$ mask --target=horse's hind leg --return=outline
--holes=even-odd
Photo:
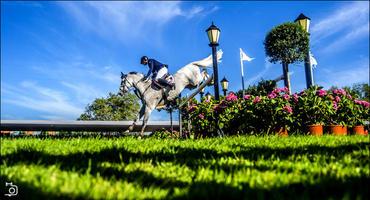
[[[146,107],[145,110],[144,119],[143,117],[143,122],[142,126],[141,133],[140,133],[142,137],[143,137],[145,129],[147,125],[147,122],[151,113],[153,110],[152,108]]]
[[[127,132],[131,132],[135,126],[137,121],[141,119],[143,117],[145,109],[145,105],[144,104],[141,108],[137,117],[134,121],[132,125],[129,126],[128,130],[125,131]]]

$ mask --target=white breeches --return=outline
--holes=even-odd
[[[164,75],[168,73],[168,69],[165,67],[164,67],[160,69],[157,74],[155,78],[154,78],[157,82],[158,80],[158,79],[163,77]]]

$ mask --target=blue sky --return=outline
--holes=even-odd
[[[164,2],[72,2],[68,1],[56,2],[5,2],[1,1],[1,119],[76,119],[84,110],[85,106],[96,98],[105,96],[110,92],[117,92],[120,82],[120,72],[136,71],[144,73],[148,70],[139,64],[139,59],[143,54],[170,65],[169,72],[174,73],[189,62],[201,59],[209,55],[211,51],[205,31],[213,21],[221,29],[220,46],[224,53],[223,59],[219,66],[219,80],[225,76],[230,82],[230,90],[235,91],[241,89],[239,48],[243,49],[246,54],[257,59],[244,63],[246,85],[254,84],[262,79],[273,79],[282,74],[281,64],[272,64],[266,61],[263,43],[266,33],[275,26],[285,22],[292,21],[302,12],[311,18],[311,50],[318,62],[318,66],[314,71],[315,82],[327,88],[333,85],[345,86],[360,82],[369,82],[369,2],[338,2],[332,1],[298,2]],[[303,63],[290,64],[292,91],[296,92],[305,89],[305,79]],[[167,112],[153,112],[151,120],[165,120],[169,118]],[[192,93],[186,89],[183,95]],[[208,90],[213,91],[212,86]]]

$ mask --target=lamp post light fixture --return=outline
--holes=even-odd
[[[312,68],[310,60],[310,51],[308,50],[305,60],[305,66],[306,84],[307,88],[312,87],[310,86],[314,85],[313,75]],[[310,18],[306,16],[301,13],[294,22],[297,23],[309,34]]]
[[[212,97],[210,93],[208,92],[207,91],[206,95],[205,95],[207,100],[210,101]]]
[[[205,88],[202,88],[199,93],[200,93],[200,101],[202,101],[204,94]]]
[[[221,81],[221,86],[224,93],[224,96],[226,96],[226,93],[228,89],[228,85],[229,81],[224,77]]]
[[[216,48],[219,44],[218,43],[220,33],[220,29],[213,24],[213,22],[212,21],[212,25],[206,30],[210,44],[209,42],[209,46],[212,47],[213,66],[214,82],[214,88],[215,100],[219,101],[219,94],[218,75],[217,56]]]
[[[310,21],[311,19],[303,14],[301,13],[294,22],[299,24],[306,32],[309,32]]]

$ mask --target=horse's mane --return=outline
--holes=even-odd
[[[132,71],[133,72],[128,72],[127,76],[128,75],[133,75],[144,76],[144,74],[138,72]]]

